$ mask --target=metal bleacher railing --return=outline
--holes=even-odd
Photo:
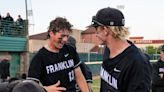
[[[0,36],[15,37],[25,37],[26,35],[26,26],[25,23],[26,25],[26,20],[24,20],[22,24],[18,24],[17,22],[2,20],[0,20]]]

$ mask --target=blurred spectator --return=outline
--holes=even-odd
[[[4,30],[3,28],[4,32],[4,35],[8,35],[12,34],[11,31],[12,31],[11,28],[14,22],[13,18],[10,16],[10,13],[7,13],[6,17],[3,18],[4,22],[2,25],[4,26]]]
[[[75,48],[76,50],[76,39],[74,37],[70,36],[69,37],[67,43],[69,45]]]
[[[39,84],[31,80],[25,80],[21,82],[16,83],[16,85],[13,86],[13,88],[10,90],[10,92],[47,92],[47,91],[45,91],[45,89],[41,86]],[[59,92],[59,91],[55,91],[55,92]],[[61,91],[60,92],[61,92]]]
[[[160,58],[157,62],[153,63],[153,70],[152,85],[152,92],[164,92],[164,46],[163,44],[161,50],[160,54]]]
[[[2,18],[0,13],[0,15],[0,21]]]
[[[25,80],[27,77],[26,73],[23,73],[21,77],[21,78]]]
[[[2,80],[2,82],[4,82],[8,80],[6,79],[10,76],[9,72],[10,62],[9,64],[9,59],[5,59],[7,58],[3,59],[0,63],[0,76]]]
[[[83,74],[86,80],[89,91],[90,92],[92,92],[92,86],[91,88],[92,78],[92,73],[89,67],[83,62],[81,62],[80,67]],[[67,45],[69,45],[76,49],[76,39],[74,37],[70,36],[69,37],[67,41]],[[71,86],[73,87],[74,85],[76,88],[76,92],[81,92],[81,91],[76,82],[74,81],[73,81]]]
[[[16,25],[23,25],[23,18],[22,20],[21,15],[18,15],[18,19],[16,21]]]
[[[8,92],[8,82],[2,82],[4,83],[0,83],[0,92]]]
[[[7,13],[6,18],[5,16],[4,20],[12,22],[14,22],[13,18],[10,16],[10,13]]]

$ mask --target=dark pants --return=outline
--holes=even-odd
[[[158,86],[152,85],[152,92],[164,92],[164,86]]]

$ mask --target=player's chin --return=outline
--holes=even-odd
[[[61,43],[58,45],[58,49],[59,47],[60,49],[65,45]]]

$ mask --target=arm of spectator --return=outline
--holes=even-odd
[[[159,75],[162,80],[163,78],[163,73],[160,73]]]

